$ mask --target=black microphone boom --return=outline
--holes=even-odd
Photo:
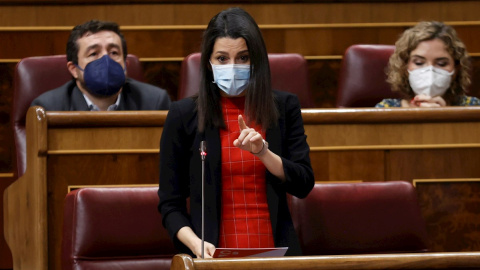
[[[201,236],[201,258],[204,259],[204,230],[205,232],[204,227],[205,223],[204,218],[204,213],[205,205],[204,207],[205,198],[204,200],[205,194],[204,195],[205,177],[205,159],[207,154],[206,149],[206,141],[201,141],[200,143],[200,147],[199,149],[202,162],[202,209]]]

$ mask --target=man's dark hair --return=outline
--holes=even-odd
[[[93,34],[102,31],[111,31],[119,35],[122,45],[124,60],[127,56],[127,47],[125,39],[122,33],[120,32],[118,24],[111,22],[95,20],[92,20],[76,26],[72,29],[67,44],[66,51],[67,57],[67,61],[71,61],[75,64],[78,64],[78,54],[79,48],[77,42],[77,40],[84,36],[87,33],[91,33]]]

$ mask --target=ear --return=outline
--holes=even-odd
[[[73,77],[76,79],[78,78],[78,70],[75,64],[71,61],[70,61],[68,62],[67,63],[67,68]]]

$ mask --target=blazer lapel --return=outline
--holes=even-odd
[[[221,162],[221,143],[218,129],[210,128],[205,129],[205,139],[207,143],[207,151],[205,171],[205,199],[206,209],[209,209],[209,213],[205,213],[210,215],[211,224],[209,222],[209,228],[206,228],[206,235],[210,233],[213,240],[214,238],[213,244],[218,246],[218,238],[219,226],[221,215]]]
[[[267,189],[267,198],[272,228],[272,233],[275,239],[277,239],[276,235],[277,231],[278,213],[278,208],[276,207],[279,203],[279,199],[277,193],[274,189],[276,188],[272,185],[272,181],[278,181],[277,179],[273,180],[274,176],[268,172],[266,173]],[[281,156],[282,152],[281,137],[281,131],[279,125],[276,125],[275,127],[267,129],[266,134],[266,140],[269,144],[269,149],[274,153]]]
[[[76,85],[73,89],[72,93],[71,104],[71,111],[89,111],[89,109],[85,99],[82,93],[78,88]]]

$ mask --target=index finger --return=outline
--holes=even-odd
[[[238,123],[241,131],[242,130],[248,128],[245,123],[242,115],[239,115],[238,118]]]

